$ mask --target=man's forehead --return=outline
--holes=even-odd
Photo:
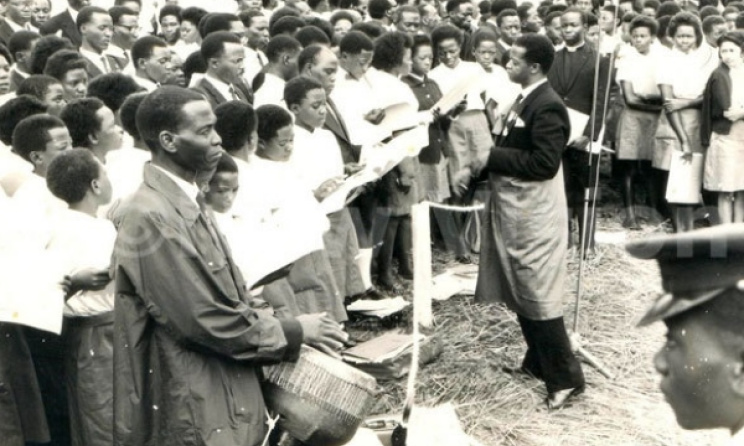
[[[254,16],[251,20],[251,28],[259,28],[268,27],[268,18],[264,16]]]
[[[216,117],[212,110],[211,106],[205,98],[188,102],[181,107],[181,128],[196,128],[212,124],[216,121]]]
[[[225,42],[224,45],[224,50],[225,54],[235,55],[235,54],[239,53],[243,54],[244,50],[241,44],[239,43],[229,42]]]
[[[571,11],[571,12],[564,13],[561,17],[561,21],[564,23],[579,23],[582,21],[581,16],[582,15],[578,12]]]
[[[325,48],[319,52],[316,59],[316,64],[320,66],[324,66],[333,65],[338,63],[338,59],[336,55],[330,50]]]
[[[96,12],[92,14],[90,18],[90,22],[95,23],[112,22],[112,18],[111,17],[108,13]]]

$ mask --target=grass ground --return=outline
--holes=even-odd
[[[466,432],[485,445],[565,445],[570,446],[593,445],[625,446],[662,445],[701,446],[719,444],[727,437],[725,432],[687,432],[678,428],[671,410],[658,390],[658,378],[652,363],[653,356],[663,343],[664,327],[660,324],[642,329],[634,327],[640,316],[661,290],[656,263],[634,259],[625,253],[622,244],[600,244],[595,257],[586,264],[579,325],[584,348],[603,362],[616,376],[608,380],[589,365],[584,365],[588,388],[572,405],[556,412],[549,412],[544,405],[545,387],[538,381],[513,377],[502,372],[501,366],[518,364],[526,349],[514,315],[501,306],[473,304],[472,296],[458,296],[434,305],[435,322],[433,332],[442,342],[444,349],[440,357],[419,372],[416,405],[429,406],[452,402]],[[376,414],[400,413],[405,396],[405,379],[399,381],[382,383],[383,392],[374,410]],[[567,258],[570,278],[565,285],[565,307],[566,325],[572,328],[578,271],[577,259]],[[605,207],[598,225],[599,232],[617,235],[622,231],[618,210]],[[446,253],[434,251],[434,270],[440,270],[453,263]],[[641,231],[625,233],[626,238],[643,237],[662,229],[648,226]]]

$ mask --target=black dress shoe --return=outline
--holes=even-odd
[[[555,392],[549,393],[547,400],[548,409],[553,410],[557,410],[565,406],[572,397],[579,395],[584,392],[585,388],[585,384],[578,387],[560,390]]]

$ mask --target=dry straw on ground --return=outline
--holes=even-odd
[[[686,432],[677,427],[673,414],[658,390],[658,378],[651,359],[663,342],[664,327],[660,324],[644,329],[634,328],[638,318],[661,289],[656,264],[628,257],[621,245],[600,245],[596,256],[586,264],[583,299],[580,314],[580,327],[584,348],[596,356],[616,375],[612,382],[585,363],[587,390],[571,406],[556,412],[546,411],[544,386],[538,381],[510,376],[501,371],[502,365],[518,365],[525,348],[514,315],[500,306],[486,306],[474,304],[471,296],[459,296],[435,305],[435,333],[443,341],[444,351],[440,358],[420,371],[417,389],[417,404],[427,406],[450,402],[454,404],[466,431],[485,445],[565,445],[569,446],[598,445],[622,446],[663,445],[703,446],[717,444],[727,437],[724,432],[704,433]],[[382,383],[384,390],[375,410],[377,414],[399,413],[403,405],[405,381]],[[578,262],[569,258],[569,280],[565,289],[566,326],[572,328]],[[606,230],[619,230],[617,223],[603,222]],[[653,228],[632,236],[646,236]]]

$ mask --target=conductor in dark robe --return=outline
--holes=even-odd
[[[481,253],[475,301],[487,303],[501,302],[517,314],[527,348],[521,367],[504,367],[506,372],[525,374],[545,381],[548,393],[547,404],[550,409],[561,408],[570,398],[584,391],[584,376],[580,365],[572,350],[563,319],[563,293],[566,274],[567,230],[566,199],[563,181],[561,161],[570,133],[570,123],[566,107],[547,81],[546,76],[554,58],[554,47],[546,36],[525,33],[511,48],[507,71],[512,82],[520,84],[523,89],[506,120],[505,127],[483,164],[483,172],[488,174],[491,192],[486,208],[481,237]]]

